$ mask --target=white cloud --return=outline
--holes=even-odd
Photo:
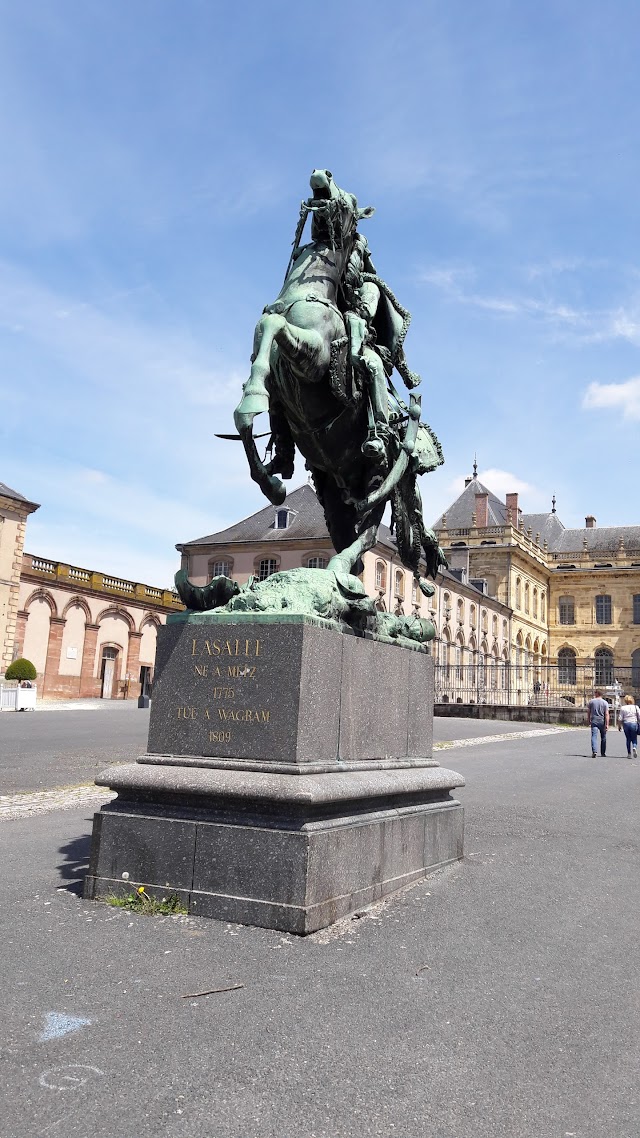
[[[588,410],[603,409],[621,410],[624,418],[634,421],[640,421],[640,377],[634,377],[624,382],[603,384],[598,382],[591,383],[584,394],[582,404],[583,408]]]

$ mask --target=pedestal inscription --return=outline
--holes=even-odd
[[[402,650],[394,646],[350,636],[302,617],[297,621],[274,623],[273,618],[235,620],[213,615],[199,623],[172,623],[159,630],[148,753],[292,764],[428,759],[432,749],[432,661],[424,653]]]

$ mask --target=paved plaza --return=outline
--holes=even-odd
[[[353,919],[305,939],[190,917],[149,918],[81,900],[80,889],[88,858],[91,809],[54,809],[38,817],[0,821],[0,852],[7,882],[0,924],[5,979],[2,1050],[7,1097],[2,1132],[21,1138],[85,1138],[89,1135],[188,1138],[336,1138],[397,1135],[436,1138],[637,1138],[640,1128],[636,1062],[640,1017],[636,987],[640,763],[626,760],[620,735],[611,737],[609,759],[591,760],[586,729],[541,732],[532,725],[436,720],[440,760],[465,775],[466,836],[464,861]],[[244,986],[206,996],[192,994],[238,984]]]

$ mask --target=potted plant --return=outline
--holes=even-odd
[[[5,679],[18,681],[15,710],[35,709],[37,690],[34,684],[37,674],[36,668],[31,661],[23,658],[18,658],[10,664],[5,673]]]

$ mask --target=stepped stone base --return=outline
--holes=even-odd
[[[275,625],[272,617],[263,626],[254,614],[240,622],[210,618],[209,630],[185,622],[159,630],[160,675],[157,674],[152,708],[150,751],[135,763],[108,768],[96,781],[117,791],[118,797],[96,815],[85,897],[96,899],[143,885],[149,894],[177,893],[192,914],[307,935],[463,856],[463,808],[450,792],[465,781],[454,772],[441,768],[431,755],[432,661],[426,654],[345,634],[308,618]],[[208,657],[225,645],[234,662],[215,665],[212,677]],[[161,753],[164,740],[170,741],[172,754]],[[322,694],[331,687],[333,698],[328,704]],[[206,641],[206,665],[202,664],[201,645]],[[228,679],[219,668],[235,668]]]

